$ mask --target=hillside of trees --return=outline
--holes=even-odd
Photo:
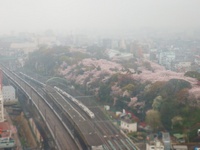
[[[69,47],[55,47],[50,49],[46,48],[42,48],[30,54],[28,59],[25,64],[25,68],[44,76],[60,76],[66,79],[79,89],[83,89],[88,93],[96,95],[98,101],[103,104],[108,104],[116,110],[126,109],[132,112],[142,121],[144,121],[151,126],[154,131],[164,129],[175,133],[180,131],[185,132],[192,128],[196,124],[200,122],[200,111],[198,103],[199,97],[192,91],[197,80],[199,80],[199,74],[195,72],[191,72],[181,75],[170,71],[166,71],[161,67],[146,61],[139,64],[136,59],[125,62],[118,63],[103,59],[106,56],[100,52],[97,53],[98,57],[92,58],[96,53],[91,48],[87,51],[83,53],[77,52],[71,52]],[[195,132],[191,132],[191,138]]]

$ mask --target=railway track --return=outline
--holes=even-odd
[[[86,123],[87,121],[86,126],[93,127],[94,127],[95,131],[94,132],[98,133],[98,134],[103,142],[104,143],[103,146],[104,149],[115,150],[113,149],[119,150],[123,149],[124,150],[135,150],[137,149],[133,143],[122,134],[121,133],[119,129],[115,127],[111,121],[106,118],[104,114],[100,109],[99,107],[95,105],[91,105],[91,103],[87,101],[86,103],[90,104],[89,109],[94,113],[95,117],[93,119],[86,114],[85,113],[82,109],[72,102],[70,98],[65,96],[65,98],[63,95],[63,97],[54,93],[54,92],[50,90],[45,92],[49,92],[51,96],[57,104],[57,105],[61,106],[59,108],[62,106],[67,106],[68,111],[70,109],[74,110],[73,112],[69,111],[65,113],[70,114],[74,114],[75,116],[79,116],[79,119],[74,118],[75,122],[78,122],[75,120],[79,120],[79,122],[76,124],[80,124],[80,120],[81,121],[83,122],[83,119]],[[84,127],[80,132],[86,133],[85,130],[84,128],[87,130],[90,131],[90,127],[88,130],[86,127]],[[86,101],[82,101],[83,103]],[[63,110],[65,109],[63,108],[62,108]],[[81,126],[78,127],[81,128]]]
[[[42,97],[42,96],[37,93],[30,85],[25,82],[15,74],[4,68],[3,69],[4,75],[5,75],[11,80],[15,83],[14,84],[19,86],[21,90],[23,90],[29,98],[30,99],[31,99],[33,103],[40,113],[40,114],[45,122],[51,133],[51,134],[53,137],[56,144],[56,147],[54,148],[61,150],[77,150],[81,148],[77,145],[77,144],[73,138],[66,129],[61,122],[59,118],[52,109],[51,106],[46,103]]]
[[[93,122],[95,126],[95,128],[100,135],[104,142],[104,146],[103,144],[104,149],[117,150],[122,150],[120,149],[127,150],[136,150],[137,148],[130,142],[129,141],[124,135],[120,133],[120,130],[116,128],[110,120],[106,118],[104,114],[100,109],[98,106],[92,106],[88,108],[95,114],[95,118],[93,119],[87,120]],[[75,104],[68,99],[71,104],[78,109]],[[79,112],[81,112],[81,109],[79,109]]]

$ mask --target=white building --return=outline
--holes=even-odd
[[[194,60],[195,64],[200,65],[200,56],[198,55],[196,55]]]
[[[38,47],[37,43],[31,42],[24,42],[22,43],[11,43],[10,48],[14,50],[21,50],[25,52],[23,53],[27,53],[32,52],[38,49]]]
[[[126,48],[126,44],[124,39],[123,39],[119,41],[119,48],[125,50]]]
[[[107,111],[110,110],[110,106],[108,105],[104,105],[104,109]]]
[[[185,145],[174,145],[173,148],[175,150],[188,150],[188,147]],[[198,149],[194,149],[197,150],[198,150]],[[200,149],[199,149],[199,150],[200,150]]]
[[[146,150],[164,150],[164,147],[163,143],[159,142],[161,141],[156,140],[154,141],[153,141],[146,143]]]
[[[172,65],[172,63],[175,59],[176,58],[175,53],[176,52],[171,51],[167,51],[165,52],[160,52],[159,57],[159,64],[165,66],[167,70],[168,69],[171,69]]]
[[[12,103],[17,101],[15,95],[15,90],[13,86],[3,86],[2,92],[4,101],[5,104]]]
[[[179,72],[185,72],[190,71],[191,67],[191,62],[179,62],[179,63],[175,65],[176,70]]]
[[[129,119],[124,119],[126,120],[121,120],[121,124],[120,125],[121,129],[126,131],[129,132],[136,132],[137,130],[137,122],[133,122],[133,121]]]
[[[144,59],[149,60],[150,60],[150,54],[143,54]]]
[[[4,122],[4,112],[3,101],[4,103],[3,96],[1,90],[0,91],[0,122]]]
[[[106,50],[108,51],[106,52],[109,58],[112,59],[127,60],[131,60],[129,59],[133,58],[133,54],[131,53],[127,53],[116,51],[118,50],[108,49],[110,50]]]

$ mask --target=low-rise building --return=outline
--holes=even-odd
[[[181,143],[185,143],[186,139],[186,135],[177,133],[172,135],[175,137],[176,142]]]
[[[186,72],[191,70],[191,62],[180,62],[176,64],[175,65],[175,69],[179,72]]]
[[[106,51],[107,54],[110,59],[119,60],[131,60],[129,59],[133,58],[133,54],[131,53],[120,52],[116,50],[110,49]]]
[[[200,65],[200,56],[198,55],[196,55],[194,60],[195,64]]]
[[[33,52],[34,51],[38,49],[38,47],[37,43],[33,42],[23,42],[19,43],[11,43],[10,48],[12,50],[21,50],[25,53]]]
[[[156,141],[151,141],[146,143],[146,150],[164,150],[164,146],[163,143],[158,140],[154,140]]]
[[[176,150],[188,150],[188,147],[185,145],[173,145],[173,149]]]
[[[109,109],[110,111],[110,106],[108,105],[104,105],[104,109],[108,111]]]
[[[128,119],[125,119],[121,120],[121,122],[120,126],[122,130],[129,132],[136,132],[137,130],[137,122],[132,121],[134,120]]]
[[[163,132],[162,135],[162,141],[164,144],[165,149],[163,150],[170,150],[172,146],[171,147],[172,143],[171,145],[171,140],[170,136],[168,132]]]
[[[170,136],[168,132],[160,132],[157,134],[151,134],[147,136],[146,149],[147,150],[171,150],[172,148]]]
[[[8,104],[12,103],[17,102],[17,100],[15,96],[15,88],[12,86],[3,86],[2,91],[4,102],[4,104]]]

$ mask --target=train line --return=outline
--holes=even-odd
[[[49,93],[50,96],[59,107],[59,109],[63,109],[62,110],[61,112],[66,111],[66,114],[73,114],[75,115],[71,115],[74,121],[77,128],[82,134],[95,133],[97,134],[103,143],[102,148],[106,150],[106,149],[113,150],[122,150],[120,149],[127,150],[136,150],[138,149],[128,138],[123,135],[119,129],[115,127],[111,121],[107,118],[105,116],[98,106],[91,105],[88,107],[86,105],[79,100],[75,98],[71,95],[67,93],[66,95],[63,90],[62,92],[60,88],[59,90],[55,88],[54,87],[55,91],[51,91],[53,88],[51,90],[47,90],[47,88],[45,93]],[[90,114],[94,114],[92,116],[88,115],[89,113],[87,112],[89,109]],[[81,108],[79,104],[78,104],[80,101],[81,105]],[[78,118],[74,117],[72,116],[79,116]],[[86,103],[90,104],[90,101]],[[87,107],[87,109],[84,109],[84,107]],[[90,133],[91,128],[93,128],[91,132]],[[55,93],[56,89],[57,93]]]
[[[110,150],[114,149],[121,150],[119,149],[127,150],[125,149],[129,150],[127,149],[133,150],[131,149],[136,150],[136,147],[132,144],[127,143],[127,138],[123,136],[120,132],[120,130],[115,127],[110,120],[107,119],[103,113],[99,108],[100,107],[89,107],[90,110],[94,112],[95,116],[95,119],[90,120],[95,124],[96,128],[95,126],[96,129],[104,139],[104,146],[103,144],[104,149],[110,149]]]
[[[101,135],[104,142],[104,147],[107,147],[104,149],[111,149],[109,150],[115,149],[117,150],[121,148],[118,143],[116,145],[116,141],[114,142],[113,143],[113,139],[116,135],[117,138],[119,136],[117,135],[121,133],[118,131],[116,132],[117,128],[116,130],[111,127],[114,125],[111,122],[103,117],[99,117],[102,116],[102,114],[99,116],[100,115],[95,115],[95,119],[94,117],[91,121],[95,124],[95,128],[99,131],[96,131]],[[97,112],[103,113],[98,109],[100,108],[96,108]],[[69,101],[70,102],[71,102],[70,98]],[[111,128],[109,128],[110,126]],[[117,132],[118,134],[116,134]],[[72,103],[73,105],[73,102]]]
[[[79,112],[67,101],[66,101],[64,97],[54,89],[50,87],[46,86],[45,89],[47,92],[62,109],[64,111],[68,114],[71,120],[73,121],[77,131],[78,131],[80,135],[87,145],[91,147],[97,147],[102,145],[101,139],[100,138],[97,134],[94,129]]]
[[[128,149],[133,150],[139,149],[135,147],[135,145],[129,141],[120,131],[109,119],[105,117],[104,113],[100,110],[100,108],[96,106],[96,107],[93,106],[88,108],[95,113],[95,120],[93,120],[97,126],[99,130],[103,130],[103,133],[102,131],[105,140],[110,141],[108,144],[104,145],[104,147],[106,146],[108,147],[104,149],[112,149],[113,145],[117,150],[123,149],[124,150]],[[128,144],[127,139],[129,142]],[[84,100],[83,102],[85,102]],[[112,146],[111,145],[112,143]]]
[[[80,149],[80,148],[77,144],[73,138],[62,124],[60,121],[60,120],[56,114],[52,111],[51,107],[47,105],[47,104],[44,100],[37,92],[33,90],[31,86],[30,86],[25,82],[13,73],[8,70],[4,69],[3,71],[5,75],[18,85],[28,96],[32,101],[40,113],[40,114],[45,121],[47,126],[49,129],[54,139],[57,144],[57,149],[62,150],[67,150]]]

